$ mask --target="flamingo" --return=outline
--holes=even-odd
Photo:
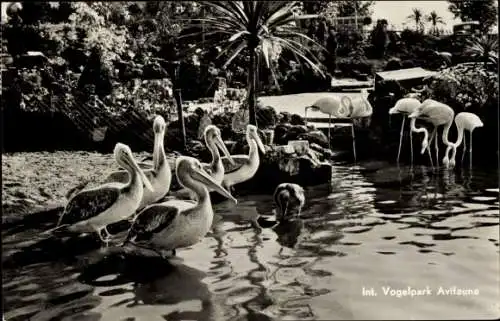
[[[249,146],[249,151],[248,155],[230,155],[236,165],[231,166],[231,161],[226,157],[221,158],[225,169],[225,173],[221,185],[228,190],[231,190],[232,186],[246,181],[252,178],[258,170],[260,163],[260,159],[258,151],[259,148],[264,155],[265,153],[265,148],[259,136],[257,127],[253,125],[247,125],[246,135],[246,139]]]
[[[430,141],[427,141],[427,135],[425,135],[422,144],[422,149],[421,153],[424,153],[433,139],[437,139],[435,141],[436,156],[437,166],[439,166],[439,151],[438,140],[436,136],[438,127],[443,125],[444,127],[442,138],[443,142],[449,147],[451,144],[448,139],[448,133],[454,118],[454,112],[452,108],[445,104],[432,99],[427,99],[419,106],[420,107],[407,117],[412,118],[417,118],[422,119],[432,124],[434,128],[431,134]]]
[[[329,118],[328,141],[330,145],[330,138],[331,136],[330,131],[332,115],[335,118],[347,118],[351,112],[349,107],[350,101],[346,95],[341,97],[337,96],[327,96],[319,99],[310,106],[305,108],[305,118],[307,121],[307,113],[308,109],[312,109],[314,111],[320,111],[323,113],[328,114]]]
[[[407,116],[411,114],[418,109],[421,103],[418,99],[414,98],[400,98],[390,110],[389,108],[389,114],[392,115],[398,113],[403,115],[403,118],[401,127],[399,144],[397,158],[397,163],[399,163],[400,155],[402,144],[404,127]],[[413,146],[412,133],[410,130],[410,140],[411,160],[412,165],[413,163]]]
[[[141,209],[148,205],[156,202],[164,197],[168,192],[170,188],[172,176],[171,169],[166,156],[164,148],[164,138],[166,126],[165,119],[161,116],[156,116],[153,124],[154,136],[153,164],[152,168],[148,167],[146,163],[140,163],[139,166],[143,168],[144,172],[153,186],[153,191],[145,190],[143,196],[141,203],[138,209]],[[115,182],[124,183],[128,181],[129,177],[129,172],[121,170],[111,173],[105,180],[105,182]]]
[[[130,245],[154,250],[165,258],[166,252],[170,252],[175,256],[176,249],[190,246],[195,244],[201,240],[209,230],[212,224],[214,214],[209,193],[207,187],[211,188],[236,203],[238,202],[232,195],[212,178],[203,168],[202,164],[195,158],[180,155],[176,160],[176,175],[179,182],[183,187],[188,188],[197,194],[197,201],[183,200],[173,200],[151,205],[142,210],[137,216],[131,227],[123,246]]]
[[[127,170],[130,178],[126,183],[113,182],[104,184],[97,187],[83,190],[72,196],[60,217],[56,228],[46,232],[52,232],[64,228],[71,232],[87,233],[96,231],[103,242],[108,243],[110,234],[106,229],[107,225],[126,219],[127,219],[135,213],[139,206],[143,197],[143,185],[152,192],[153,186],[135,160],[130,149],[127,145],[121,143],[117,143],[114,150],[114,155],[116,160],[119,165]],[[106,232],[106,236],[102,236],[102,232]]]
[[[277,216],[279,220],[283,220],[288,218],[290,211],[294,209],[297,211],[296,215],[300,217],[300,213],[305,202],[304,189],[300,185],[291,183],[282,183],[277,186],[274,193],[273,197],[274,201],[277,206]]]
[[[447,167],[454,167],[457,147],[461,145],[462,141],[464,145],[462,155],[462,162],[463,162],[466,150],[466,140],[464,136],[464,132],[465,130],[469,131],[470,136],[469,161],[469,165],[472,169],[472,136],[474,129],[479,127],[483,127],[483,123],[479,117],[476,114],[468,112],[462,112],[457,114],[455,118],[455,124],[457,128],[458,136],[456,142],[447,147],[443,160],[443,164]],[[451,159],[448,158],[448,154],[451,149],[452,153]]]
[[[212,157],[211,163],[201,163],[204,169],[214,180],[217,184],[221,184],[224,177],[225,171],[219,151],[219,149],[223,152],[229,163],[234,166],[236,164],[233,159],[223,141],[222,138],[220,129],[213,125],[210,125],[205,128],[204,132],[204,136],[205,142],[207,147],[211,153]],[[195,195],[190,190],[185,188],[175,192],[172,196],[182,197],[183,199],[185,194],[189,195],[185,198],[194,199]],[[208,191],[212,191],[210,187]]]

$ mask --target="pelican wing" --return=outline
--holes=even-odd
[[[249,157],[246,155],[231,155],[231,158],[234,160],[235,164],[231,164],[227,158],[228,157],[221,157],[222,162],[225,170],[225,174],[231,173],[236,171],[238,170],[245,164],[249,161]]]
[[[133,241],[135,242],[148,241],[152,238],[154,234],[162,230],[171,225],[180,213],[180,209],[174,206],[170,206],[161,204],[156,204],[147,207],[138,214],[128,233],[126,241]]]
[[[120,189],[116,187],[102,187],[94,189],[85,190],[80,192],[70,199],[59,221],[58,225],[66,224],[70,225],[82,221],[87,220],[100,214],[112,206],[118,199],[120,195]]]
[[[106,183],[121,183],[125,184],[128,183],[129,179],[129,173],[125,170],[119,170],[121,171],[117,171],[110,173],[104,181]],[[152,179],[154,171],[152,168],[146,168],[148,169],[143,168],[143,170],[145,174],[148,179]]]
[[[173,207],[177,208],[181,213],[186,211],[196,206],[197,205],[197,201],[192,200],[172,199],[174,200],[169,200],[161,203],[158,205]]]

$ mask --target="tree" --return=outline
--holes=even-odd
[[[250,123],[256,125],[256,116],[255,112],[256,100],[256,82],[259,56],[262,57],[276,82],[274,66],[281,50],[287,51],[293,54],[297,60],[302,60],[320,75],[325,76],[320,67],[321,63],[310,48],[310,44],[318,48],[325,49],[300,31],[294,24],[301,18],[293,12],[299,2],[269,1],[207,1],[203,3],[212,10],[212,15],[199,20],[203,21],[206,34],[223,35],[221,56],[228,55],[223,67],[224,70],[234,59],[244,53],[249,56],[249,62],[246,67],[248,74],[248,103],[250,119]]]
[[[427,21],[431,23],[431,26],[430,33],[436,36],[438,36],[440,32],[439,31],[438,26],[439,24],[444,25],[446,24],[441,16],[438,15],[436,11],[432,11],[426,18],[427,18]]]
[[[409,20],[415,23],[416,31],[419,32],[423,32],[424,28],[424,24],[423,19],[424,15],[422,11],[421,10],[417,8],[413,8],[412,10],[412,14],[407,17],[407,20]]]
[[[383,58],[389,42],[389,38],[387,30],[387,25],[388,23],[386,19],[379,19],[376,24],[371,33],[370,39],[377,57],[379,58]]]
[[[481,36],[483,37],[473,38],[468,40],[466,50],[465,48],[465,53],[469,55],[478,59],[484,63],[486,71],[488,63],[492,63],[495,68],[498,64],[498,42],[497,38],[486,35]]]
[[[478,21],[480,24],[482,32],[487,33],[492,26],[497,22],[498,18],[498,8],[495,0],[449,0],[449,10],[454,14],[455,18],[460,18],[463,22],[472,21]]]

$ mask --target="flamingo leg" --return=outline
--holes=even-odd
[[[397,163],[399,164],[401,148],[402,147],[403,135],[404,126],[406,117],[406,115],[403,115],[403,118],[400,133],[400,137],[398,150],[397,159]]]
[[[331,137],[331,114],[329,114],[329,119],[328,134],[328,141],[329,147],[331,150],[331,141],[330,143]]]
[[[463,165],[466,152],[467,147],[466,146],[466,136],[464,136],[463,143],[464,147],[463,145],[462,156],[461,161],[462,165]]]
[[[434,143],[435,142],[436,161],[436,167],[440,168],[439,167],[439,141],[438,143],[439,139],[437,137],[437,126],[436,129],[436,135]]]
[[[353,144],[353,149],[354,161],[356,164],[356,158],[357,160],[356,154],[356,150],[355,137],[355,133],[354,126],[352,123],[351,128]]]
[[[413,134],[411,130],[410,131],[409,133],[410,137],[410,144],[411,160],[411,166],[413,166],[413,138],[412,140]]]
[[[429,157],[432,169],[433,167],[434,169],[433,161],[430,150],[430,148],[427,148],[427,153]]]
[[[469,155],[469,167],[471,171],[472,169],[472,131],[470,131],[470,136],[469,143],[470,141],[469,153],[470,157]]]

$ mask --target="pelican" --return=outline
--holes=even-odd
[[[142,209],[146,206],[156,202],[163,198],[168,192],[170,188],[172,176],[171,169],[167,160],[164,148],[164,137],[166,126],[166,124],[162,116],[156,116],[153,124],[153,128],[155,136],[154,140],[153,161],[153,168],[147,168],[145,164],[140,164],[141,168],[143,168],[145,174],[153,186],[153,191],[145,190],[142,199],[138,209]],[[105,182],[115,182],[124,183],[128,181],[129,177],[128,171],[120,170],[112,173],[106,178]]]
[[[110,234],[106,229],[107,225],[126,219],[127,219],[135,213],[139,206],[143,196],[143,183],[151,192],[153,189],[151,183],[135,160],[130,149],[127,145],[121,143],[117,143],[114,150],[114,155],[116,160],[119,165],[127,170],[130,178],[127,183],[110,182],[94,188],[85,189],[72,196],[59,219],[57,227],[49,232],[65,227],[69,232],[88,233],[96,231],[103,242],[108,243]],[[107,234],[103,237],[102,232]]]
[[[246,139],[249,146],[249,155],[232,155],[231,157],[237,165],[231,166],[229,158],[221,157],[226,171],[221,185],[228,190],[230,190],[232,186],[246,181],[252,178],[258,170],[260,163],[260,159],[258,151],[259,148],[264,155],[265,153],[265,148],[259,136],[257,127],[253,125],[247,125],[246,135]]]
[[[279,220],[286,220],[290,215],[293,210],[297,210],[296,216],[300,216],[300,213],[305,202],[304,189],[299,185],[291,183],[282,183],[277,186],[274,193],[273,198],[275,203],[277,207],[276,215]]]
[[[207,187],[211,188],[227,198],[237,203],[236,199],[225,189],[215,182],[203,168],[202,164],[195,158],[180,155],[176,160],[176,175],[180,185],[196,193],[198,201],[173,200],[148,206],[138,214],[128,233],[124,246],[130,245],[155,250],[164,258],[167,251],[175,255],[175,249],[194,245],[204,237],[211,227],[214,214],[209,193]]]
[[[219,149],[222,151],[229,162],[233,166],[237,165],[236,164],[233,159],[223,141],[222,138],[220,129],[213,125],[210,125],[205,128],[204,132],[204,136],[205,142],[207,147],[211,153],[212,157],[211,163],[201,163],[204,169],[213,179],[217,184],[221,184],[224,177],[225,171],[219,151]],[[174,196],[181,196],[188,194],[188,199],[194,199],[195,195],[193,192],[185,188],[173,193]],[[208,188],[209,192],[214,189]]]

